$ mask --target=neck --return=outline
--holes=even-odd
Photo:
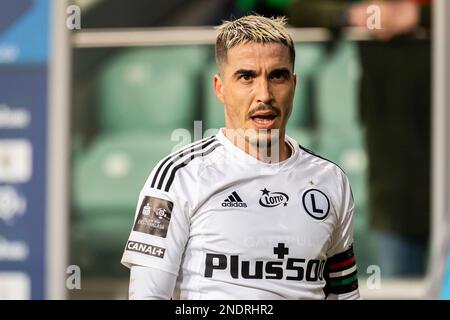
[[[275,139],[273,139],[268,142],[264,142],[264,138],[262,143],[256,142],[249,142],[250,138],[236,132],[240,130],[229,129],[225,129],[224,132],[225,137],[233,143],[237,147],[258,160],[267,163],[275,163],[283,161],[287,159],[291,156],[292,152],[291,148],[285,140],[284,137],[284,131]],[[261,140],[253,139],[252,140],[260,141]]]

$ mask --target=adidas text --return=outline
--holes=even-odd
[[[222,205],[224,207],[247,207],[247,204],[242,202],[223,202]]]

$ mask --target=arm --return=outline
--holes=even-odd
[[[354,300],[361,299],[358,288],[357,269],[356,262],[352,245],[350,248],[328,259],[325,268],[327,284],[325,291],[327,295],[326,300]]]
[[[347,178],[342,171],[341,176],[340,190],[342,190],[340,205],[339,204],[338,220],[332,236],[332,243],[327,253],[328,257],[324,272],[327,283],[325,290],[328,300],[360,299],[358,284],[356,259],[353,249],[353,230],[354,202],[350,186]]]
[[[173,291],[175,286],[177,277],[170,273],[161,270],[148,267],[133,265],[130,270],[129,299],[132,300],[169,300],[172,296]]]
[[[167,191],[162,190],[155,186],[151,186],[155,170],[154,169],[140,194],[136,210],[134,222],[129,238],[126,244],[121,263],[130,268],[130,299],[170,299],[172,294],[179,271],[184,251],[189,235],[189,214],[186,201],[181,200],[183,192],[178,192],[176,183]]]

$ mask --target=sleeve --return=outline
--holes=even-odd
[[[325,266],[325,275],[326,283],[325,291],[328,300],[356,299],[360,299],[358,286],[357,267],[356,260],[353,248],[353,228],[354,202],[350,186],[347,177],[342,172],[341,176],[342,180],[341,187],[341,198],[338,215],[337,223],[332,236],[332,243],[327,253],[327,262]]]
[[[177,277],[171,273],[152,268],[139,266],[133,265],[135,266],[131,266],[130,274],[129,295],[129,300],[169,300],[171,297],[176,283]]]
[[[151,187],[150,182],[153,171],[140,193],[135,215],[134,221],[130,235],[126,244],[121,263],[129,268],[134,265],[157,269],[177,276],[186,244],[189,236],[189,230],[190,226],[189,217],[189,208],[187,201],[183,201],[183,195],[176,191],[176,187],[172,186],[169,191],[163,191],[155,187]]]

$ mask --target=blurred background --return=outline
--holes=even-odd
[[[287,133],[302,145],[340,165],[349,177],[356,203],[355,226],[355,244],[362,297],[366,299],[429,299],[450,297],[447,271],[450,200],[450,104],[449,2],[420,0],[364,1],[326,0],[80,0],[0,0],[0,299],[127,299],[129,270],[119,263],[132,225],[138,194],[153,166],[181,143],[172,134],[177,129],[184,129],[194,140],[202,138],[194,134],[194,121],[201,121],[202,131],[213,132],[224,125],[223,108],[213,93],[213,76],[217,71],[214,58],[215,24],[251,13],[273,16],[286,15],[296,51],[295,70],[298,78],[293,110]]]

